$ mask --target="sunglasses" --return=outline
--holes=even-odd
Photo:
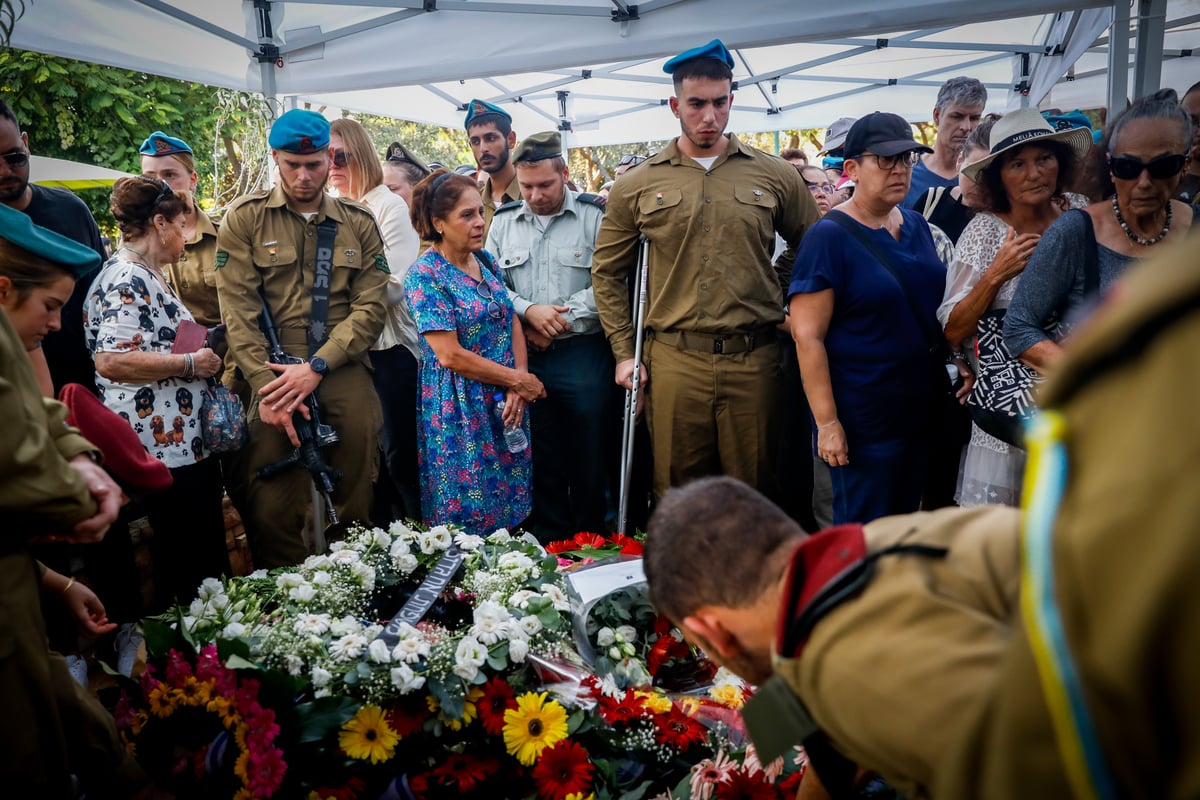
[[[492,290],[486,279],[479,281],[475,288],[477,295],[482,299],[488,301],[487,310],[489,317],[497,320],[503,318],[503,310],[499,304],[494,298]]]
[[[622,157],[618,163],[618,166],[636,165],[641,163],[646,160],[646,157],[635,154],[627,154]]]
[[[7,164],[9,168],[16,169],[26,166],[29,162],[30,154],[22,152],[1,153],[0,156]]]
[[[1187,154],[1169,154],[1156,157],[1147,162],[1131,156],[1109,156],[1108,161],[1110,171],[1115,178],[1123,180],[1136,180],[1144,170],[1148,172],[1151,179],[1164,179],[1174,177],[1182,170],[1187,158]]]
[[[912,168],[918,161],[921,155],[916,151],[908,151],[903,153],[890,156],[883,156],[872,153],[865,153],[862,155],[871,155],[875,160],[879,169],[886,171],[894,168],[898,165],[905,168]]]
[[[330,157],[332,165],[339,168],[344,168],[348,165],[350,158],[349,154],[343,150],[330,150]]]

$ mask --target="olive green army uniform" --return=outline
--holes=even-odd
[[[179,261],[166,265],[166,273],[172,287],[196,322],[207,327],[216,326],[222,322],[220,303],[218,298],[215,265],[217,249],[217,226],[209,216],[197,208],[196,229],[191,239],[186,243],[184,253]]]
[[[94,515],[97,510],[81,474],[67,463],[72,457],[97,449],[65,423],[67,407],[42,395],[24,348],[6,313],[0,312],[0,447],[0,601],[0,705],[4,710],[4,723],[0,727],[0,786],[5,797],[74,798],[70,774],[78,774],[92,797],[129,796],[144,779],[120,742],[111,716],[72,679],[62,657],[49,652],[40,603],[39,570],[27,548],[30,535],[68,532],[74,524]]]
[[[266,481],[258,477],[258,469],[286,458],[294,451],[286,435],[260,421],[258,411],[258,391],[277,377],[266,365],[270,348],[258,322],[261,309],[260,286],[269,304],[283,348],[291,355],[308,359],[307,332],[309,328],[319,224],[329,217],[338,223],[333,253],[326,340],[316,353],[330,368],[317,390],[324,422],[334,426],[341,441],[321,451],[329,464],[343,474],[332,495],[340,517],[347,521],[367,519],[378,465],[377,435],[381,426],[381,411],[370,373],[368,350],[379,337],[385,321],[388,271],[381,236],[368,208],[353,201],[325,196],[319,211],[309,220],[289,207],[280,186],[237,199],[226,214],[218,234],[217,285],[228,336],[229,354],[251,387],[250,442],[238,452],[247,476],[248,531],[256,567],[269,568],[296,563],[306,556],[301,536],[311,492],[311,479],[303,469],[291,469]]]
[[[1200,250],[1196,233],[1134,268],[1113,288],[1105,305],[1075,333],[1064,356],[1042,388],[1038,404],[1051,412],[1034,425],[1025,495],[1024,574],[1021,619],[1004,658],[994,693],[960,752],[947,754],[948,767],[938,785],[938,797],[1050,799],[1096,797],[1097,770],[1080,767],[1078,730],[1093,730],[1097,760],[1108,774],[1111,797],[1165,800],[1200,797],[1200,495],[1197,469],[1200,464],[1200,372],[1195,368],[1200,344]],[[1061,714],[1062,683],[1049,679],[1042,667],[1065,659],[1047,657],[1045,620],[1056,611],[1089,725],[1079,726]],[[1042,497],[1057,504],[1043,540],[1038,536]],[[1065,470],[1065,483],[1055,492],[1055,467]],[[1051,603],[1040,590],[1052,580]]]
[[[771,478],[774,435],[782,377],[776,328],[783,320],[784,287],[770,264],[777,230],[791,246],[819,219],[816,205],[793,165],[747,146],[731,134],[726,148],[708,169],[681,152],[675,142],[625,174],[611,190],[593,261],[593,290],[602,323],[618,363],[634,357],[635,335],[627,282],[637,270],[640,234],[650,239],[645,356],[648,371],[648,422],[653,445],[655,495],[701,475],[724,474],[736,477],[770,495],[776,494]]]
[[[843,525],[808,538],[798,547],[789,570],[774,653],[774,669],[801,702],[835,750],[858,765],[878,773],[909,798],[927,797],[946,750],[957,743],[995,675],[1019,600],[1019,514],[1014,508],[992,506],[973,509],[949,509],[883,518],[864,525]],[[909,551],[878,555],[860,592],[824,611],[818,590],[843,580],[855,558],[853,538],[865,541],[865,554],[878,554],[896,545]],[[784,633],[808,613],[813,625],[797,644]],[[920,548],[945,549],[945,556]]]
[[[483,181],[480,187],[484,210],[485,224],[484,236],[486,241],[496,209],[509,203],[522,200],[518,179],[516,175],[498,199],[493,197],[491,178]]]

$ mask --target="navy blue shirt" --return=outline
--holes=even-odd
[[[821,219],[802,239],[793,269],[788,295],[834,290],[834,307],[824,342],[838,415],[852,452],[856,442],[879,442],[909,436],[925,427],[935,406],[929,346],[900,284],[866,247],[833,220]],[[904,278],[929,326],[937,329],[936,312],[945,287],[946,269],[938,258],[928,225],[918,212],[903,208],[899,242],[885,229],[872,230],[854,221],[890,260],[893,266]]]

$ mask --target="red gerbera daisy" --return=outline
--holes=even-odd
[[[571,793],[582,794],[589,791],[594,767],[585,748],[570,740],[566,740],[543,752],[537,765],[531,773],[536,783],[539,796],[544,800],[561,800]]]
[[[652,676],[656,675],[663,665],[674,659],[687,657],[690,653],[690,648],[687,643],[676,638],[671,634],[661,636],[656,640],[647,656],[647,669]]]
[[[670,713],[657,715],[653,719],[656,729],[656,739],[662,744],[675,747],[681,752],[685,751],[693,744],[703,743],[707,737],[704,727],[696,721],[674,708]]]
[[[551,554],[556,554],[577,549],[578,545],[573,540],[561,540],[550,543],[545,546],[546,551]]]
[[[624,534],[618,533],[613,535],[610,540],[612,544],[617,545],[621,548],[621,553],[629,555],[643,555],[643,543],[637,540]]]
[[[470,792],[480,783],[495,773],[500,765],[496,759],[475,757],[469,754],[449,753],[445,761],[433,770],[430,775],[436,778],[438,783],[446,786],[455,785],[462,793]]]
[[[634,692],[628,691],[619,702],[606,696],[601,696],[599,708],[602,718],[611,725],[630,722],[645,715],[644,701],[636,696]]]
[[[424,697],[413,694],[413,699],[406,699],[387,709],[385,716],[386,721],[389,726],[401,739],[411,736],[421,731],[425,721],[431,716]]]
[[[747,775],[744,771],[739,769],[730,773],[729,778],[715,786],[715,800],[775,800],[778,796],[777,789],[765,781],[761,773],[757,773],[753,776]]]
[[[490,734],[501,735],[505,723],[504,716],[506,710],[517,708],[514,689],[502,678],[496,675],[483,686],[483,696],[477,707],[480,721],[485,730]]]
[[[347,781],[345,785],[339,788],[335,788],[324,786],[317,787],[312,793],[321,798],[334,798],[334,800],[354,800],[365,787],[363,780],[357,777],[350,777]]]
[[[608,543],[604,536],[596,533],[586,532],[580,532],[573,537],[573,541],[577,547],[584,547],[601,548],[605,547]]]

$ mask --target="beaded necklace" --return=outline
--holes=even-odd
[[[1150,239],[1145,239],[1136,234],[1127,223],[1120,210],[1117,198],[1114,194],[1112,201],[1113,210],[1117,221],[1131,241],[1136,244],[1149,247],[1155,245],[1166,237],[1170,229],[1172,221],[1172,209],[1169,201],[1166,210],[1166,218],[1164,226],[1158,235]]]

